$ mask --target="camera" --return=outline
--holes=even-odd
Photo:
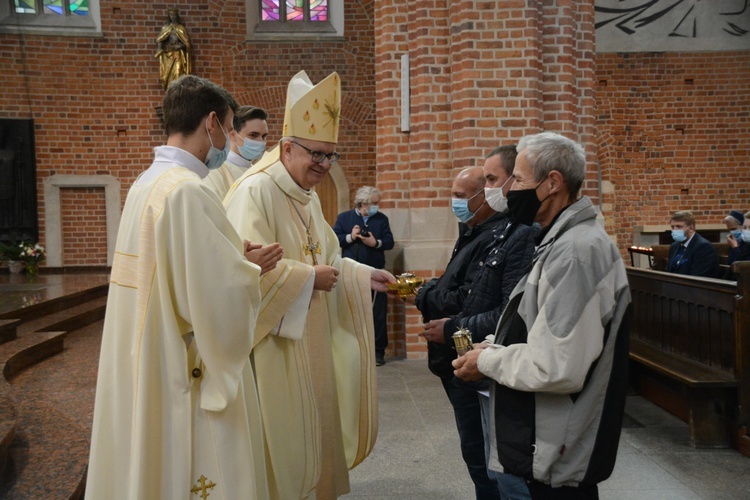
[[[370,235],[370,233],[367,227],[362,227],[360,230],[360,235],[363,237],[369,237]]]

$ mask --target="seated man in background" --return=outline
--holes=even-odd
[[[733,230],[730,236],[732,238],[727,240],[730,246],[728,258],[729,269],[724,279],[737,280],[737,275],[731,272],[731,268],[732,264],[737,261],[745,261],[750,260],[750,212],[744,214],[743,223],[740,230],[738,228],[739,236]]]
[[[723,220],[726,226],[728,231],[732,232],[737,230],[741,230],[744,218],[742,212],[735,210],[731,210],[729,214]]]
[[[671,218],[670,223],[672,231],[672,237],[675,242],[670,246],[669,255],[665,271],[679,274],[714,278],[719,277],[719,257],[712,244],[695,231],[695,218],[691,211],[677,211]]]

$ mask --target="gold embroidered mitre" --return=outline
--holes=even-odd
[[[283,129],[283,135],[312,140],[333,143],[338,143],[338,136],[341,105],[341,88],[339,75],[335,72],[314,86],[305,71],[301,71],[290,80],[288,88]]]

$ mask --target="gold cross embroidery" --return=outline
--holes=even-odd
[[[318,265],[316,254],[320,255],[321,251],[320,246],[318,242],[313,243],[311,234],[309,230],[306,230],[306,234],[308,242],[307,245],[303,245],[303,250],[305,255],[311,255],[314,265]]]
[[[203,475],[202,474],[190,491],[196,494],[200,494],[201,498],[204,500],[210,495],[207,490],[212,489],[217,485],[209,480]]]

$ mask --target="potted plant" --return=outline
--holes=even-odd
[[[25,268],[28,275],[38,275],[39,263],[45,259],[46,255],[45,249],[40,244],[24,243],[11,243],[9,244],[0,244],[0,257],[4,260],[8,260],[8,267],[11,273],[19,273]]]

